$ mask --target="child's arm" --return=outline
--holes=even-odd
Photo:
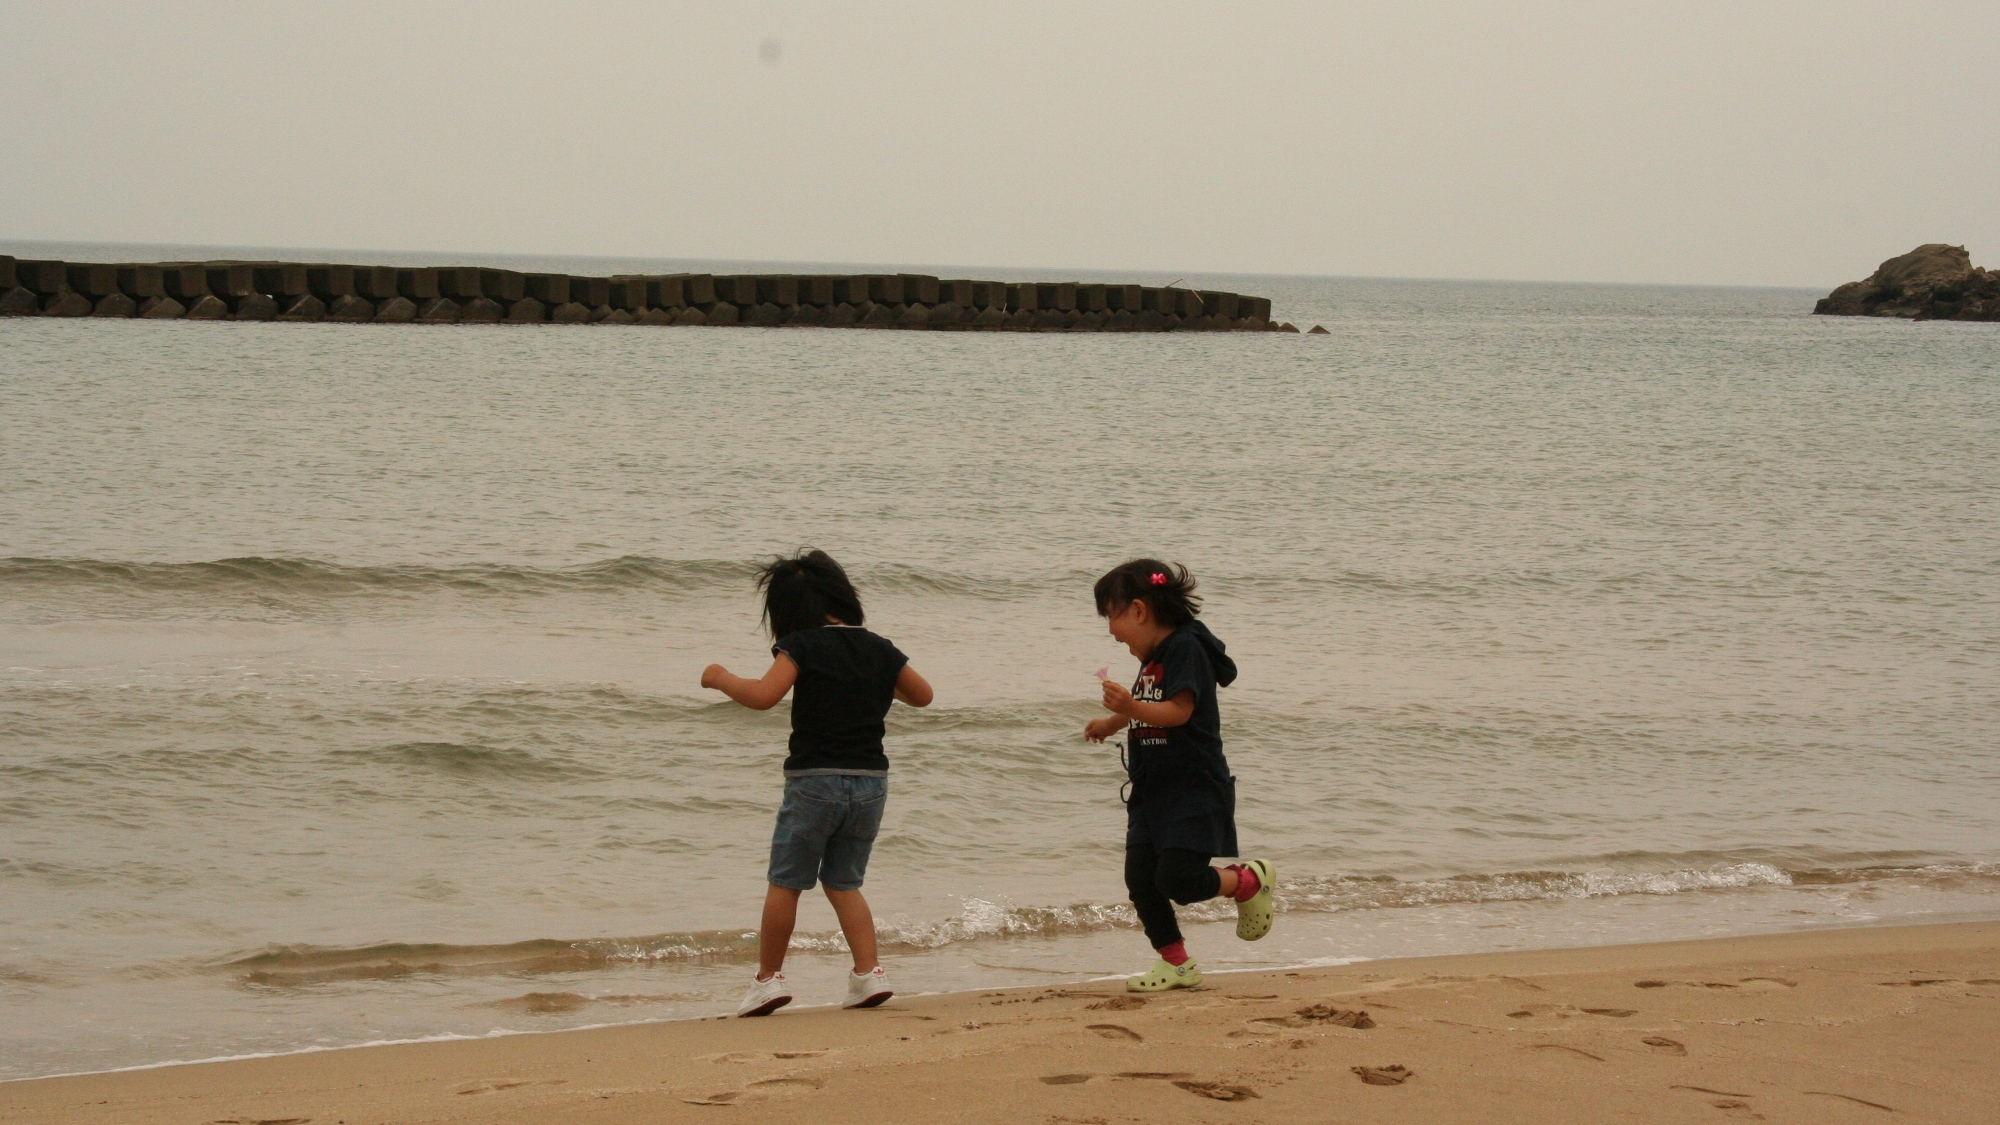
[[[1105,679],[1103,683],[1103,706],[1115,714],[1154,728],[1171,728],[1186,724],[1191,719],[1195,706],[1195,692],[1191,689],[1184,690],[1169,700],[1158,702],[1142,702],[1134,699],[1127,688],[1113,680]]]
[[[795,684],[798,673],[797,666],[790,657],[780,653],[762,679],[756,680],[732,674],[720,664],[711,664],[705,669],[701,679],[701,687],[719,690],[738,703],[756,710],[767,710],[776,705]]]
[[[1101,742],[1126,728],[1131,721],[1125,717],[1113,715],[1097,718],[1087,724],[1084,733],[1086,740],[1094,742]]]
[[[900,673],[895,686],[894,698],[906,704],[919,708],[926,707],[933,701],[934,695],[931,687],[926,680],[910,666],[905,664]]]

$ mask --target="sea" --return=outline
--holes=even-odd
[[[1279,318],[1329,334],[997,334],[746,328],[380,326],[2,319],[0,336],[0,1080],[342,1046],[727,1015],[750,979],[788,711],[750,712],[697,687],[705,664],[760,674],[770,658],[753,583],[761,561],[811,544],[850,568],[868,616],[936,687],[936,705],[889,715],[890,801],[866,885],[893,985],[904,994],[1085,981],[1145,969],[1153,960],[1123,894],[1119,751],[1080,736],[1099,709],[1095,669],[1135,670],[1093,609],[1093,579],[1129,556],[1187,564],[1242,677],[1220,697],[1243,846],[1278,867],[1277,926],[1263,942],[1237,941],[1228,903],[1184,908],[1190,950],[1210,972],[2000,916],[2000,325],[1813,317],[1809,290],[548,258],[9,243],[0,253],[99,261],[227,257],[498,265],[580,273],[799,270],[1187,284],[1271,296]],[[839,1001],[847,956],[825,900],[807,896],[788,971],[802,1006]]]

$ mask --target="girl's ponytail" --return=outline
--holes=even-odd
[[[1120,564],[1098,580],[1094,588],[1097,611],[1102,616],[1110,616],[1113,612],[1134,601],[1144,601],[1151,608],[1154,619],[1167,628],[1177,628],[1193,620],[1200,613],[1201,597],[1195,593],[1196,581],[1186,567],[1142,557]]]

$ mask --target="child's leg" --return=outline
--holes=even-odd
[[[877,942],[872,912],[860,890],[841,890],[826,886],[825,893],[836,914],[851,951],[856,975],[873,972],[879,965]]]
[[[1147,843],[1127,839],[1125,878],[1127,889],[1148,940],[1155,949],[1163,949],[1181,942],[1182,937],[1172,905],[1160,884],[1161,855]]]
[[[790,939],[794,930],[801,891],[773,883],[768,886],[759,933],[759,952],[760,962],[758,979],[763,980],[782,970]]]

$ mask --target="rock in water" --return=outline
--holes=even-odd
[[[1324,335],[1330,335],[1330,332],[1321,325],[1315,325],[1305,334]]]
[[[2000,274],[1973,267],[1965,247],[1928,243],[1883,263],[1867,280],[1842,284],[1815,306],[1815,314],[1885,316],[1909,318],[2000,321]]]

